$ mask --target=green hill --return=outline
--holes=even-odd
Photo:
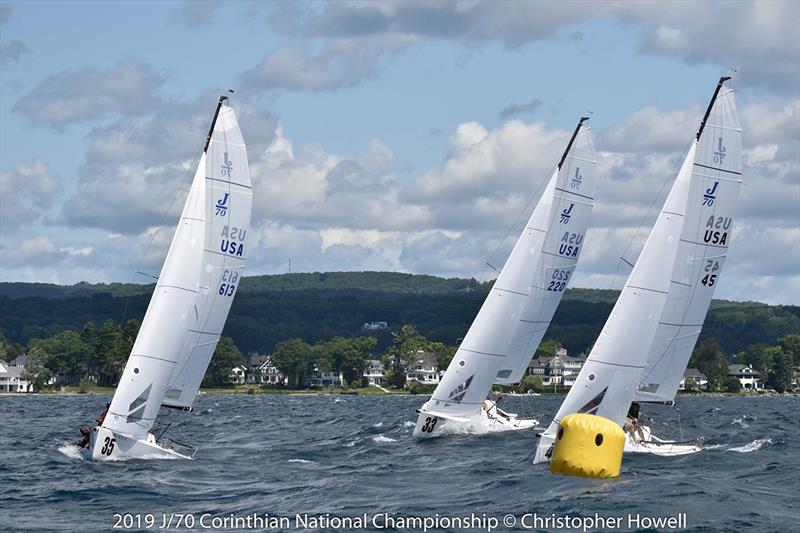
[[[363,334],[361,327],[366,321],[386,321],[390,329],[369,333],[378,336],[380,350],[391,341],[391,331],[407,323],[415,325],[429,339],[452,344],[464,336],[492,283],[479,283],[475,280],[384,272],[333,272],[329,273],[306,273],[244,277],[224,331],[245,351],[270,351],[275,343],[295,336],[312,343],[338,336],[352,337]],[[72,286],[17,282],[0,284],[0,331],[12,342],[27,343],[30,339],[48,337],[65,329],[80,329],[88,320],[99,324],[109,318],[117,320],[143,317],[153,285],[80,283]],[[773,345],[780,336],[800,331],[800,307],[717,300],[713,302],[700,339],[715,337],[727,355],[740,351],[750,344],[761,342]],[[568,289],[545,338],[561,341],[573,354],[585,350],[594,342],[618,295],[618,290]]]

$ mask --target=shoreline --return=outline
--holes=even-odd
[[[403,390],[385,392],[374,387],[368,387],[357,389],[321,389],[317,390],[299,389],[261,389],[257,387],[249,387],[247,388],[220,388],[200,389],[198,396],[258,395],[282,395],[305,396],[333,395],[338,396],[359,396],[363,397],[374,396],[429,396],[429,393],[413,393]],[[86,391],[70,390],[48,390],[30,393],[0,392],[0,397],[49,396],[88,396],[113,394],[116,388],[104,387]],[[743,397],[750,398],[773,397],[800,397],[800,392],[787,392],[783,393],[771,392],[741,392],[737,393],[719,392],[711,392],[709,393],[685,393],[677,395],[676,400],[683,398],[705,397],[709,398],[722,397]],[[510,397],[516,397],[535,398],[545,396],[564,395],[566,392],[544,392],[534,395],[505,393]]]

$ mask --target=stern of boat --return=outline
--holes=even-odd
[[[160,446],[153,435],[148,433],[145,437],[139,439],[129,436],[116,434],[107,428],[98,426],[93,429],[90,439],[89,451],[91,460],[96,461],[106,461],[136,459],[163,458],[174,458],[191,459],[192,456],[181,454],[174,450]]]

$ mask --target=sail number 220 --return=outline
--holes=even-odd
[[[236,289],[236,283],[239,278],[239,271],[225,269],[222,276],[222,282],[219,287],[218,294],[229,297],[233,295]]]
[[[571,274],[571,270],[554,269],[551,275],[551,279],[547,287],[546,291],[562,292],[566,287],[568,281]]]

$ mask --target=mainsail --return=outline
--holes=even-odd
[[[738,119],[733,90],[720,83],[717,96],[709,107],[695,157],[690,195],[691,201],[688,207],[668,296],[635,397],[636,401],[670,401],[674,398],[703,324],[726,257],[741,183],[741,130]]]
[[[674,184],[627,282],[577,379],[541,440],[535,460],[544,460],[543,452],[552,441],[561,419],[571,413],[588,413],[606,417],[622,425],[644,370],[650,363],[650,357],[658,334],[664,334],[666,326],[689,327],[695,340],[700,327],[693,321],[702,320],[708,305],[705,296],[695,299],[695,307],[682,301],[684,313],[676,318],[673,313],[680,307],[672,307],[700,284],[705,288],[716,283],[717,277],[712,277],[721,267],[720,260],[729,237],[730,218],[726,225],[725,216],[732,213],[740,178],[738,163],[719,163],[707,165],[715,147],[732,158],[739,158],[740,144],[738,123],[722,125],[723,116],[736,116],[731,93],[726,90],[717,104],[717,95],[727,78],[722,78],[709,107],[713,122],[707,125],[705,119],[688,151]],[[726,198],[721,205],[715,205],[723,181]],[[691,291],[675,291],[682,284]],[[693,310],[702,307],[702,316]],[[708,252],[713,246],[718,252]],[[672,375],[671,370],[660,375]]]
[[[136,438],[145,438],[153,425],[168,389],[182,391],[174,398],[175,405],[190,405],[219,336],[191,332],[221,331],[241,274],[244,257],[244,240],[249,223],[251,204],[250,184],[243,141],[233,112],[221,97],[206,146],[200,160],[181,217],[133,348],[102,426],[120,435]]]
[[[593,204],[595,160],[590,131],[583,123],[588,119],[582,117],[540,200],[479,312],[430,400],[423,407],[421,411],[453,418],[469,416],[479,412],[493,383],[513,383],[519,381],[540,341],[570,280],[584,242]]]
[[[245,241],[251,220],[252,197],[251,184],[245,145],[234,112],[230,107],[223,105],[220,109],[206,152],[205,177],[206,202],[205,225],[205,245],[203,255],[200,289],[196,297],[194,319],[188,328],[182,353],[173,372],[169,387],[162,404],[170,407],[189,408],[193,402],[220,337],[241,278],[245,260]]]

